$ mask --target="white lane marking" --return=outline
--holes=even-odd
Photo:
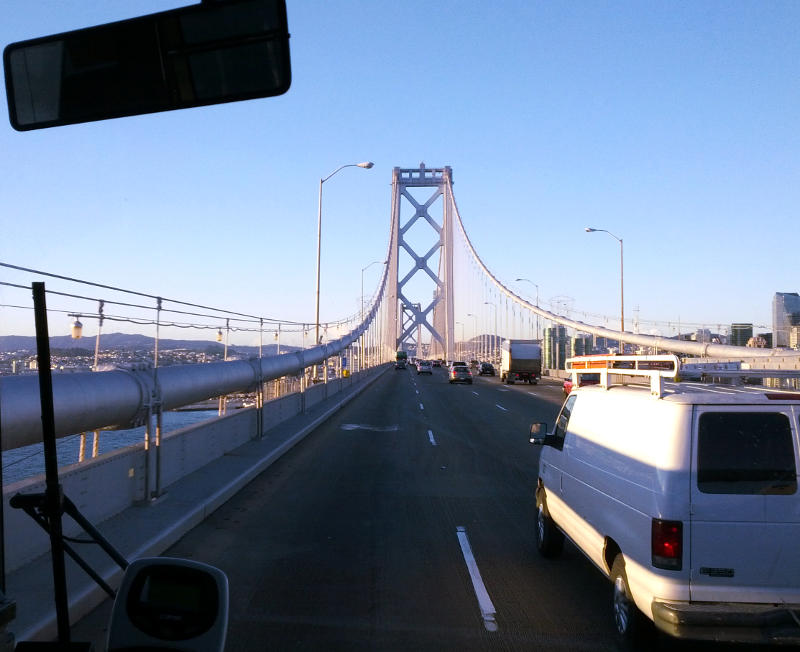
[[[496,407],[504,411],[508,411],[508,409],[498,404],[496,404]]]
[[[485,628],[489,631],[497,631],[498,627],[496,620],[496,610],[483,582],[468,540],[466,529],[462,526],[457,526],[457,535],[460,545],[480,608]]]
[[[424,407],[422,403],[419,403],[419,406],[420,410],[424,410]]]
[[[498,388],[498,390],[496,391],[503,392],[507,392],[511,390],[504,388]]]
[[[478,396],[479,396],[479,393],[476,391],[472,391],[473,395]]]
[[[431,430],[428,430],[428,434],[431,445],[436,446],[437,446],[437,443]]]
[[[377,432],[393,432],[399,430],[399,425],[383,426],[376,426],[365,424],[342,424],[340,427],[341,430],[349,431],[358,430],[367,430]]]
[[[416,394],[418,395],[419,394],[419,390],[415,390]]]
[[[530,391],[526,393],[530,394],[529,395],[533,396],[537,396],[537,394],[531,391]]]

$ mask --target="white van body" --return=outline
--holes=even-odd
[[[604,372],[602,384],[578,387],[567,397],[554,432],[534,443],[542,443],[536,501],[545,525],[554,524],[610,579],[615,559],[621,554],[629,592],[638,610],[664,631],[678,637],[735,641],[800,642],[800,495],[797,484],[800,394],[759,388],[689,383],[653,383],[649,386],[613,385]],[[661,539],[665,527],[676,539]]]

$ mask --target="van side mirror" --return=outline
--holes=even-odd
[[[545,445],[547,440],[547,433],[548,431],[547,424],[542,422],[532,423],[530,427],[530,443],[537,445]]]

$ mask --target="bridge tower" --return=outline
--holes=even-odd
[[[450,167],[428,169],[422,162],[418,169],[393,168],[392,187],[391,245],[389,255],[389,286],[388,325],[386,346],[394,349],[409,348],[412,343],[417,346],[418,356],[422,356],[422,329],[430,333],[430,348],[427,352],[427,357],[443,357],[452,361],[454,350],[453,253],[453,226],[454,206],[452,194],[452,172]],[[422,252],[416,252],[409,238],[409,231],[422,218],[433,230],[430,248]],[[432,296],[412,296],[417,274],[427,275],[435,284]],[[438,223],[429,212],[441,197],[442,221]],[[411,260],[411,268],[401,272],[400,266],[408,261],[400,253],[405,252]],[[425,189],[429,189],[431,194],[423,201],[420,196],[425,194]],[[414,194],[409,189],[424,189]],[[436,273],[430,265],[438,267]],[[438,255],[438,265],[434,262]]]

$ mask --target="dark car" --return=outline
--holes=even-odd
[[[486,375],[495,376],[495,370],[492,364],[487,362],[480,363],[478,371],[479,375]]]
[[[470,384],[473,382],[472,374],[469,369],[465,364],[459,365],[458,363],[451,366],[449,373],[449,381],[451,384],[457,382],[464,382]]]

